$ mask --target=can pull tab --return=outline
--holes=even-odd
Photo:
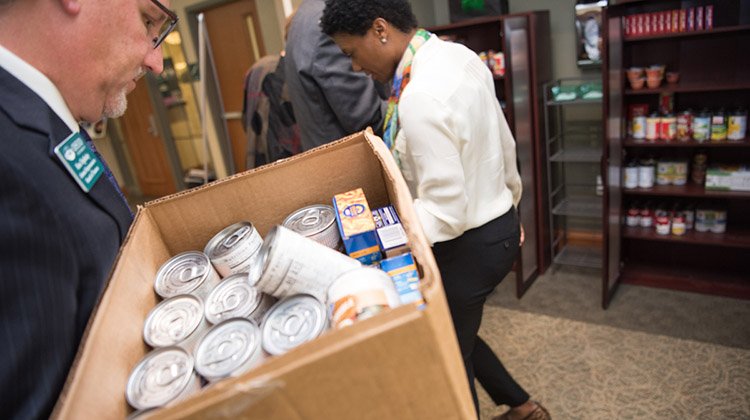
[[[300,222],[303,226],[308,227],[313,227],[319,225],[321,220],[319,213],[320,212],[308,212],[302,219]]]
[[[232,235],[222,242],[222,246],[226,248],[232,248],[243,238],[250,232],[251,228],[247,226],[244,226],[233,233]]]
[[[309,311],[298,309],[293,309],[279,322],[275,323],[278,333],[293,340],[306,330],[310,329],[309,324],[311,324],[311,315]]]
[[[161,369],[158,373],[155,380],[156,384],[160,387],[166,387],[168,386],[177,380],[185,376],[187,369],[185,364],[181,362],[176,362],[168,365]]]
[[[178,279],[183,283],[189,283],[203,277],[207,270],[207,267],[203,266],[192,265],[184,268],[179,274]]]
[[[246,343],[246,337],[234,334],[226,339],[225,339],[216,345],[211,347],[207,352],[208,356],[205,361],[206,365],[216,364],[224,362],[237,356],[240,354],[243,348],[247,347]]]

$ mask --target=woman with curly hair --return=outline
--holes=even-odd
[[[433,249],[439,267],[476,409],[478,405],[474,381],[475,376],[497,405],[508,405],[510,409],[497,418],[512,419],[545,420],[550,418],[548,412],[516,383],[490,348],[478,335],[484,304],[487,297],[510,271],[523,239],[523,230],[520,226],[515,207],[521,198],[521,182],[516,163],[515,143],[496,97],[491,72],[476,54],[462,45],[446,42],[418,26],[407,0],[327,0],[320,26],[351,59],[354,70],[364,72],[382,83],[393,83],[383,130],[383,139],[398,163],[414,198],[416,212]]]

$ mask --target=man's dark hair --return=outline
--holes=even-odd
[[[366,33],[375,19],[379,17],[384,19],[401,31],[406,33],[418,26],[417,20],[412,11],[410,4],[407,0],[327,0],[326,5],[320,24],[322,31],[329,36],[339,33],[362,36]]]

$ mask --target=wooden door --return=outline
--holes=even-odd
[[[243,99],[244,76],[250,67],[257,59],[265,54],[260,32],[260,24],[255,2],[251,0],[236,0],[203,10],[206,27],[209,37],[224,109],[224,115],[232,147],[232,153],[235,172],[244,171],[246,154],[246,138],[241,118]]]
[[[176,192],[176,186],[167,157],[163,139],[160,135],[156,123],[156,117],[149,95],[146,78],[141,78],[137,83],[135,88],[128,96],[128,109],[120,120],[124,138],[136,173],[136,179],[143,195],[154,197],[164,196]]]

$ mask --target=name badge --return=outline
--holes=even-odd
[[[54,151],[67,170],[84,192],[88,193],[101,175],[102,175],[104,168],[102,163],[77,131],[69,136],[54,148]]]

